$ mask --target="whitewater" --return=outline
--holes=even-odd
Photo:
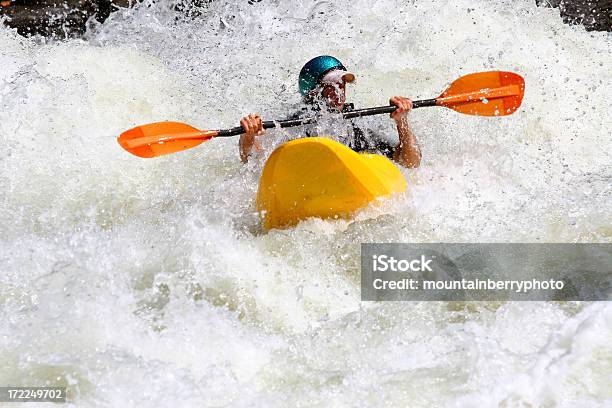
[[[0,32],[0,385],[66,385],[69,406],[158,407],[302,407],[603,407],[612,405],[612,303],[600,302],[360,302],[360,242],[612,242],[612,117],[609,106],[612,89],[612,39],[610,33],[585,31],[584,27],[564,25],[556,9],[539,8],[530,0],[318,1],[264,0],[258,3],[217,1],[179,13],[168,0],[116,11],[103,25],[92,21],[84,38],[61,40],[22,37],[4,26]],[[440,108],[420,108],[409,115],[424,156],[420,169],[401,169],[409,184],[407,192],[360,212],[353,220],[308,220],[288,229],[263,232],[254,202],[263,159],[240,164],[237,138],[215,139],[188,151],[153,159],[140,159],[122,150],[115,138],[135,125],[166,120],[181,121],[202,129],[230,128],[249,112],[260,112],[265,119],[283,119],[298,101],[297,74],[305,61],[319,54],[337,55],[358,79],[347,91],[356,108],[385,105],[393,94],[420,99],[435,97],[453,80],[467,73],[497,69],[517,72],[527,80],[523,106],[513,115],[500,118],[471,117]],[[265,155],[287,133],[268,131]],[[370,120],[394,134],[389,117],[378,116]]]

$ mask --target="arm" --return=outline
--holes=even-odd
[[[399,107],[390,115],[396,123],[399,137],[399,142],[393,154],[393,159],[400,164],[409,168],[415,168],[419,166],[421,161],[421,152],[415,136],[411,128],[406,114],[412,109],[412,100],[405,98],[396,96],[390,99],[390,103]]]
[[[245,131],[240,137],[239,142],[239,151],[241,160],[244,164],[248,162],[248,158],[254,145],[258,151],[260,148],[255,138],[266,133],[263,127],[262,121],[259,114],[252,114],[245,117],[239,122]]]

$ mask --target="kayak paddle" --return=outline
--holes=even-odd
[[[524,80],[519,74],[503,71],[490,71],[465,75],[456,80],[437,98],[413,101],[413,108],[443,106],[464,114],[484,116],[503,116],[513,114],[521,105],[525,87]],[[199,130],[189,125],[178,122],[159,122],[135,127],[121,134],[118,138],[118,142],[125,150],[139,157],[150,158],[182,151],[196,146],[215,137],[227,137],[241,134],[245,132],[241,126],[223,130]],[[349,111],[342,114],[344,119],[395,112],[396,106],[390,105]],[[276,127],[287,128],[315,122],[317,118],[305,118],[276,121],[263,121],[263,128],[267,129]]]

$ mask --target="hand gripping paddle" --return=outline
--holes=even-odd
[[[437,98],[413,101],[413,108],[441,106],[469,115],[490,116],[503,116],[512,114],[520,107],[524,94],[525,83],[521,76],[512,72],[498,71],[491,71],[465,75],[456,80]],[[189,125],[178,122],[158,122],[135,127],[121,134],[118,138],[118,142],[125,150],[139,157],[150,158],[187,150],[215,137],[228,137],[245,133],[241,126],[223,130],[199,130]],[[345,119],[393,112],[397,107],[392,105],[354,110],[342,114]],[[278,127],[292,127],[314,122],[316,118],[263,121],[264,129]]]

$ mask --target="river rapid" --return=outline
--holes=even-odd
[[[532,0],[312,1],[263,0],[259,3],[216,1],[186,13],[176,11],[171,2],[161,1],[115,12],[102,26],[92,21],[85,38],[60,41],[22,38],[6,27],[0,31],[0,385],[67,385],[70,406],[159,407],[287,406],[352,407],[603,407],[612,405],[612,305],[608,303],[498,302],[360,302],[359,263],[360,242],[612,242],[611,146],[612,36],[563,24],[557,10],[537,7]],[[241,165],[235,138],[213,140],[185,152],[154,159],[141,159],[122,151],[115,138],[131,126],[163,120],[183,121],[201,129],[229,128],[248,112],[259,112],[267,119],[284,118],[298,101],[297,76],[302,63],[319,54],[337,55],[358,77],[348,93],[357,108],[384,105],[393,94],[419,99],[435,97],[454,79],[466,73],[497,69],[514,71],[526,77],[526,95],[519,112],[503,118],[471,117],[440,108],[417,109],[409,115],[424,154],[420,169],[401,169],[409,184],[408,192],[362,211],[352,220],[307,220],[292,228],[263,233],[254,202],[263,158]],[[289,133],[271,130],[265,137],[266,155]],[[395,138],[390,118],[379,116],[366,120]]]

